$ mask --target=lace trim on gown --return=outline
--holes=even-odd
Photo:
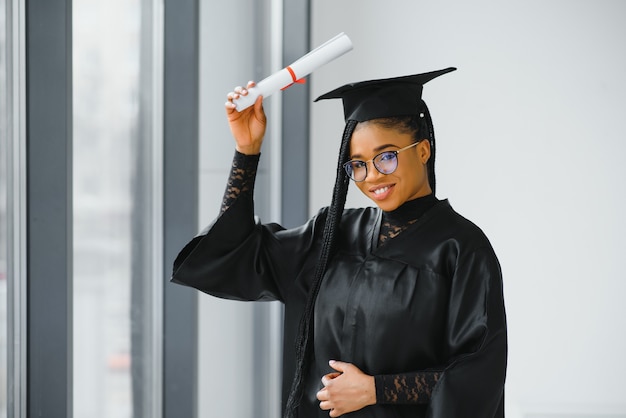
[[[390,239],[394,238],[411,225],[417,221],[417,219],[412,220],[405,224],[399,225],[395,224],[388,220],[382,220],[379,236],[379,246],[382,245]]]
[[[220,211],[220,215],[227,211],[241,195],[252,195],[259,161],[260,155],[247,155],[235,151],[235,155],[233,159],[232,165],[226,189],[224,193]]]
[[[386,375],[381,375],[375,376],[376,398],[378,404],[425,404],[430,402],[432,392],[440,377],[441,372],[420,372],[404,374]]]
[[[434,206],[439,201],[432,194],[427,196],[421,197],[407,202],[393,211],[387,212],[383,212],[383,216],[379,236],[379,245],[384,245],[388,240],[397,236],[403,231],[416,222],[426,211]]]

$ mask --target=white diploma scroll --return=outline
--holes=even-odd
[[[341,33],[305,55],[290,65],[283,69],[258,82],[256,86],[248,90],[248,95],[240,97],[232,102],[235,103],[237,111],[241,111],[253,105],[259,95],[261,95],[266,98],[280,90],[283,90],[295,83],[301,83],[305,77],[320,67],[330,62],[353,49],[352,42],[345,33]]]

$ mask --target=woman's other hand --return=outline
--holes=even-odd
[[[337,417],[355,411],[376,403],[376,399],[374,377],[366,374],[353,364],[331,360],[328,364],[337,371],[328,374],[322,377],[322,382],[324,386],[317,394],[321,409],[330,411],[328,416]]]
[[[262,104],[263,99],[260,95],[256,100],[253,106],[249,107],[241,112],[237,112],[235,103],[233,101],[248,94],[248,89],[255,86],[254,82],[250,81],[245,88],[240,86],[236,87],[233,92],[228,93],[225,105],[226,112],[231,132],[236,142],[236,150],[244,154],[251,155],[255,155],[260,153],[262,143],[266,128],[266,116],[264,112]]]

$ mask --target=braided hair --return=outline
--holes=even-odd
[[[343,169],[343,164],[349,160],[350,146],[350,139],[357,124],[357,121],[349,120],[345,127],[340,147],[334,191],[324,227],[322,248],[306,303],[304,312],[299,324],[298,335],[296,339],[296,369],[289,396],[287,400],[285,418],[296,418],[296,408],[300,405],[303,394],[303,389],[307,376],[309,360],[312,351],[313,333],[312,319],[316,299],[327,267],[336,249],[337,233],[347,195],[349,180]]]
[[[305,309],[300,321],[295,344],[296,364],[295,372],[286,406],[285,418],[297,418],[297,411],[303,396],[304,384],[307,380],[312,349],[314,329],[312,324],[315,304],[324,275],[329,264],[336,251],[339,227],[347,196],[348,186],[350,181],[344,170],[343,166],[350,158],[350,141],[358,122],[354,120],[347,120],[340,147],[334,191],[324,226],[322,248],[306,302]],[[434,195],[435,185],[434,165],[435,149],[434,133],[430,113],[422,100],[423,110],[421,115],[375,119],[375,123],[404,132],[411,133],[416,141],[425,139],[423,133],[427,131],[431,149],[431,156],[427,164],[429,182]]]
[[[422,100],[423,109],[422,112],[424,116],[422,119],[424,123],[423,125],[425,129],[428,133],[428,138],[430,145],[430,157],[427,163],[427,168],[429,183],[434,196],[436,192],[435,161],[436,153],[436,146],[434,130],[432,119],[428,108],[425,102]],[[420,126],[420,131],[423,132],[422,129]]]

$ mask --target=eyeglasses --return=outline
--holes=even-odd
[[[358,182],[364,181],[366,178],[368,173],[367,168],[367,163],[372,162],[377,171],[385,175],[393,173],[397,169],[398,163],[397,154],[403,151],[415,146],[421,142],[421,140],[406,147],[393,151],[385,151],[378,154],[372,159],[367,161],[355,160],[351,160],[345,163],[343,166],[347,174],[353,181]]]

